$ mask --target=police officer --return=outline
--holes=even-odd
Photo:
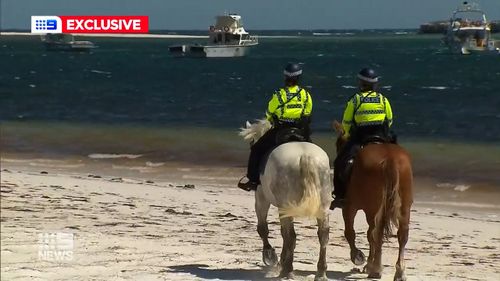
[[[369,68],[363,68],[357,75],[359,82],[359,88],[360,92],[352,96],[349,100],[343,115],[342,125],[347,142],[338,154],[334,162],[334,190],[335,200],[332,202],[331,209],[338,207],[342,208],[346,191],[349,175],[350,166],[352,166],[352,160],[362,144],[371,137],[377,136],[386,141],[391,141],[389,134],[389,128],[392,124],[393,119],[391,106],[387,98],[375,91],[379,79],[374,70]]]
[[[304,140],[310,141],[310,119],[312,108],[312,99],[309,93],[298,85],[299,79],[302,74],[302,69],[300,65],[296,63],[290,63],[284,68],[285,83],[285,87],[276,91],[269,102],[266,114],[267,119],[271,122],[272,128],[261,137],[256,143],[252,145],[248,163],[246,179],[242,178],[237,186],[247,191],[255,190],[260,183],[259,176],[259,170],[261,159],[268,151],[278,145],[277,136],[280,132],[294,128],[302,136]]]

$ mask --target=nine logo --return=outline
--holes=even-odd
[[[62,23],[61,19],[57,16],[32,16],[31,19],[31,33],[61,33],[62,31]]]
[[[148,16],[31,16],[31,33],[45,34],[46,33],[148,33],[149,25],[149,21]]]

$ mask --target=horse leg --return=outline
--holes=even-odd
[[[356,265],[362,265],[366,260],[365,255],[356,247],[355,242],[356,234],[354,228],[354,221],[357,211],[350,207],[348,202],[342,211],[345,227],[344,235],[349,244],[350,248],[350,253],[351,261]]]
[[[281,230],[281,234],[283,238],[283,245],[280,262],[281,266],[281,269],[279,277],[282,278],[293,278],[293,259],[294,251],[296,243],[296,234],[294,228],[293,219],[292,217],[280,218]]]
[[[257,225],[257,231],[262,240],[263,244],[262,256],[264,264],[268,266],[274,266],[277,264],[278,260],[276,253],[274,249],[269,242],[268,237],[269,232],[267,220],[268,212],[270,207],[270,203],[266,199],[263,193],[262,188],[261,188],[256,191],[255,197],[255,209],[257,217],[258,224]]]
[[[367,233],[367,239],[369,243],[369,253],[367,263],[365,267],[364,268],[364,272],[368,273],[369,278],[376,278],[374,277],[370,277],[373,276],[374,269],[375,249],[376,248],[374,236],[375,226],[375,216],[367,211],[368,210],[364,210],[366,215],[366,219],[369,226]]]
[[[318,262],[317,267],[317,271],[315,281],[327,281],[328,279],[326,275],[327,268],[326,257],[326,250],[329,239],[329,217],[327,212],[322,218],[317,218],[318,228],[318,236],[320,244],[320,253]]]
[[[401,217],[399,219],[399,226],[397,234],[398,238],[399,248],[399,252],[398,259],[396,265],[396,272],[394,277],[394,281],[406,281],[405,270],[405,263],[404,258],[405,250],[405,246],[408,240],[409,230],[410,208],[402,205]]]
[[[381,278],[382,271],[381,256],[382,252],[383,236],[383,225],[377,225],[375,219],[375,215],[366,213],[367,219],[369,226],[368,233],[368,239],[370,246],[370,252],[366,269],[367,275],[368,273],[368,278],[373,278],[377,279]]]

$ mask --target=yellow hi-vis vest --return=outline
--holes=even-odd
[[[389,128],[392,124],[393,116],[391,107],[389,101],[381,94],[374,91],[367,91],[354,95],[348,102],[344,112],[342,124],[346,136],[349,136],[351,128],[354,125],[358,127],[373,125],[380,125],[387,121]]]
[[[267,119],[271,122],[276,118],[280,121],[287,122],[295,122],[305,116],[310,116],[312,109],[312,99],[310,95],[306,90],[301,88],[298,86],[293,86],[291,87],[283,88],[275,92],[269,102],[266,114]]]

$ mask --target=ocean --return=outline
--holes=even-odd
[[[201,42],[205,39],[103,38],[81,38],[92,41],[99,47],[90,53],[46,52],[37,36],[0,36],[0,95],[1,147],[3,156],[55,158],[78,157],[89,159],[118,159],[148,163],[180,162],[212,166],[245,167],[249,148],[236,134],[245,121],[263,117],[267,103],[273,92],[283,84],[282,68],[290,61],[303,63],[304,74],[301,85],[310,91],[314,100],[313,117],[313,140],[326,149],[333,159],[334,134],[330,127],[332,120],[340,120],[346,100],[357,91],[356,73],[364,66],[372,67],[382,76],[379,90],[391,101],[395,117],[393,129],[397,132],[400,142],[413,156],[415,175],[454,185],[485,185],[500,188],[500,55],[477,55],[463,56],[449,54],[437,35],[419,35],[412,31],[328,31],[322,36],[312,36],[310,32],[286,31],[266,31],[248,57],[227,59],[210,59],[174,58],[169,55],[168,46],[181,43]]]

